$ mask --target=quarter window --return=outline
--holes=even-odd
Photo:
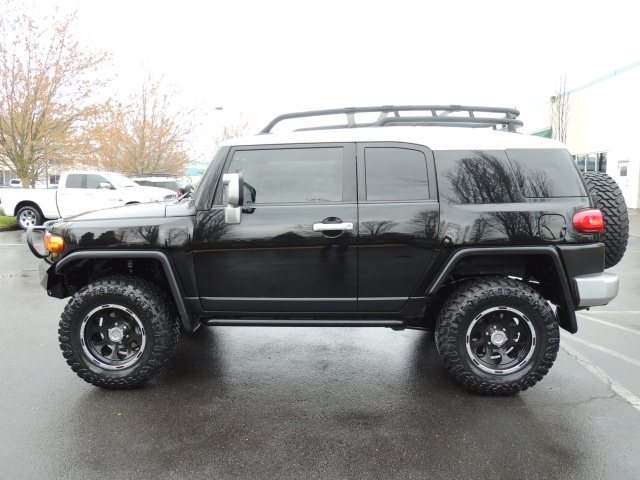
[[[421,151],[402,148],[393,148],[371,147],[365,149],[366,187],[367,201],[400,201],[425,200],[429,198],[428,181],[425,155]]]
[[[245,186],[245,204],[329,202],[342,201],[343,181],[343,149],[339,147],[328,147],[324,148],[301,148],[235,151],[228,172],[243,174]]]

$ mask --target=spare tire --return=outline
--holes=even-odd
[[[614,179],[605,173],[595,172],[585,172],[583,174],[587,188],[597,208],[602,211],[604,222],[604,231],[601,235],[601,239],[605,246],[605,268],[610,268],[619,263],[623,256],[627,246],[629,233],[629,224],[627,207],[622,192]]]

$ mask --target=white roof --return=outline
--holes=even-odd
[[[495,131],[487,128],[478,128],[407,126],[389,126],[387,127],[373,127],[276,133],[231,139],[223,142],[221,146],[241,146],[320,143],[373,142],[399,142],[422,145],[434,150],[502,150],[510,148],[559,148],[566,149],[565,145],[558,141],[519,133]]]

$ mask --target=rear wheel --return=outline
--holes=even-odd
[[[98,280],[86,286],[76,293],[64,309],[59,325],[59,340],[63,355],[74,372],[91,384],[105,388],[120,389],[139,387],[158,374],[164,369],[177,345],[179,333],[176,311],[166,295],[153,284],[133,277],[115,276]]]
[[[41,225],[43,221],[43,216],[38,207],[32,206],[24,206],[18,210],[16,217],[18,224],[21,229],[27,230],[29,227],[34,226]]]
[[[442,308],[435,333],[436,345],[448,371],[464,386],[471,391],[491,395],[510,395],[526,389],[540,381],[553,365],[559,346],[559,332],[556,318],[548,303],[534,290],[521,282],[508,278],[494,278],[473,280],[452,295]]]
[[[621,261],[627,247],[629,232],[628,210],[622,193],[616,181],[605,173],[595,172],[584,172],[584,177],[587,187],[597,207],[603,213],[605,231],[601,235],[601,239],[605,246],[605,268],[613,267]]]

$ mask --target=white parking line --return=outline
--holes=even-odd
[[[640,367],[640,361],[601,346],[593,343],[568,334],[562,333],[562,338],[577,342],[604,353],[632,364],[636,366]]]
[[[640,311],[627,311],[605,310],[594,310],[595,311],[590,311],[590,314],[586,314],[581,311],[575,312],[579,315],[584,315],[588,317],[589,315],[596,314],[636,314],[636,315],[640,314]]]
[[[640,335],[640,331],[636,330],[623,326],[603,320],[596,318],[592,316],[577,312],[577,315],[588,320],[605,325],[619,329],[627,332]],[[640,314],[640,312],[615,312],[618,313],[622,313],[629,314],[636,313]],[[614,313],[612,312],[597,312],[600,313]]]
[[[640,412],[640,398],[639,398],[609,377],[609,376],[572,348],[566,345],[561,346],[567,353],[575,358],[586,368],[604,383],[610,387],[616,394],[620,396]]]

